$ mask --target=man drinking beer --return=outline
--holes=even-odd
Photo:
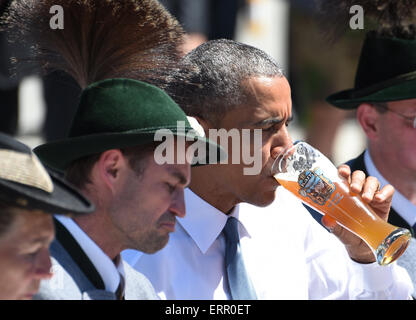
[[[181,219],[167,246],[162,250],[152,255],[129,251],[124,256],[134,267],[149,278],[161,298],[172,299],[407,299],[412,289],[408,274],[397,265],[379,266],[371,250],[362,240],[340,226],[332,219],[324,218],[324,222],[333,232],[328,234],[309,214],[298,199],[281,187],[271,175],[271,165],[278,154],[291,145],[292,141],[287,128],[292,117],[292,111],[290,87],[278,64],[264,52],[256,48],[230,40],[215,40],[203,44],[184,57],[182,63],[192,70],[185,81],[178,79],[171,84],[170,93],[187,114],[196,117],[207,134],[211,128],[262,130],[261,160],[262,169],[259,175],[244,175],[244,164],[221,164],[193,168],[191,186],[185,191],[186,217]],[[388,185],[378,191],[379,182],[359,171],[352,174],[347,166],[341,166],[338,173],[349,179],[351,191],[362,196],[378,215],[386,220],[394,188]],[[228,154],[236,147],[229,143]],[[252,144],[250,152],[257,152]]]

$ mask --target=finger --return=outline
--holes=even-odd
[[[381,203],[385,201],[390,201],[394,195],[395,189],[392,185],[388,184],[382,188],[382,189],[377,192],[376,193],[373,200],[374,201],[378,203]]]
[[[350,182],[351,169],[350,168],[348,165],[343,164],[338,167],[338,172],[340,176],[344,178],[349,182]]]
[[[373,200],[370,204],[374,209],[378,208],[381,209],[377,211],[379,216],[383,219],[387,221],[389,214],[391,206],[391,202],[394,194],[394,187],[391,185],[386,185],[379,192],[378,191],[373,199]]]
[[[369,203],[372,201],[375,195],[380,189],[380,183],[378,179],[372,176],[370,176],[365,179],[365,182],[363,187],[362,196],[363,200]]]
[[[360,170],[357,170],[352,173],[351,177],[350,190],[355,193],[361,193],[362,190],[366,180],[366,176],[364,172]]]
[[[333,234],[337,237],[338,237],[341,242],[346,243],[344,242],[349,239],[347,237],[349,232],[344,228],[336,222],[336,220],[331,217],[327,215],[325,215],[321,220],[323,225]]]

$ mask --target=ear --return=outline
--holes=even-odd
[[[121,150],[117,149],[112,149],[106,151],[102,153],[98,161],[97,166],[98,174],[100,177],[101,182],[105,184],[109,188],[113,191],[120,177],[121,170],[125,167],[126,163],[126,159],[122,154]]]
[[[366,135],[369,140],[375,140],[378,138],[379,130],[379,119],[380,115],[377,111],[375,107],[368,103],[363,103],[358,107],[356,116],[358,121],[363,129]]]
[[[208,130],[211,128],[213,128],[212,123],[208,120],[205,119],[198,116],[194,116],[195,119],[197,120],[204,130],[206,135],[208,136]]]

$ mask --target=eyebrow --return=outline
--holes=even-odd
[[[50,242],[51,241],[51,237],[47,236],[43,236],[35,238],[31,240],[30,239],[30,243],[31,245],[36,244],[46,244]],[[55,237],[52,237],[52,242],[54,238]]]
[[[172,170],[171,175],[175,177],[179,180],[179,183],[183,185],[187,185],[188,183],[188,181],[185,176],[181,173],[177,171],[173,171]]]
[[[282,122],[283,122],[284,119],[279,117],[272,117],[274,118],[270,118],[262,120],[254,124],[257,126],[257,125],[261,126],[274,124],[278,124]],[[287,120],[287,122],[289,122],[293,120],[293,115],[291,115]]]

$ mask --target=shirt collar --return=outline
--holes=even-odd
[[[240,239],[245,236],[251,237],[250,236],[246,228],[239,219],[239,205],[236,205],[231,213],[228,216],[201,198],[191,190],[188,187],[185,191],[186,216],[183,218],[177,220],[194,241],[204,255],[221,233],[226,223],[229,216],[232,216],[239,220],[239,227]]]
[[[403,195],[396,189],[392,201],[392,206],[409,225],[412,226],[416,223],[416,206],[413,204]],[[381,188],[390,183],[383,177],[374,164],[372,160],[368,150],[366,150],[364,156],[364,162],[367,169],[368,174],[375,177],[379,180]]]
[[[93,264],[103,281],[105,286],[105,290],[112,292],[116,291],[120,282],[120,274],[124,276],[124,268],[122,258],[118,259],[118,265],[116,266],[113,262],[91,238],[70,218],[59,215],[54,216],[71,234],[78,243]]]

